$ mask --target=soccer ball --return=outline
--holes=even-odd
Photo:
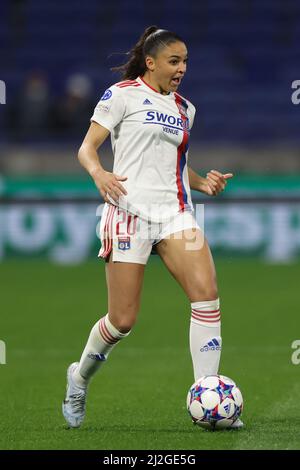
[[[194,383],[189,390],[187,396],[187,409],[194,423],[207,429],[223,429],[229,427],[232,423],[238,419],[242,412],[243,408],[243,398],[241,392],[232,379],[222,375],[211,375],[207,376],[203,376]]]

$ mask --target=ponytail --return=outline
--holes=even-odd
[[[139,75],[143,76],[147,70],[147,67],[145,61],[145,57],[148,55],[155,57],[160,48],[168,46],[170,43],[179,41],[184,42],[181,38],[174,33],[161,29],[154,25],[145,29],[145,30],[134,47],[128,52],[129,58],[128,62],[120,66],[111,68],[112,71],[121,72],[123,81],[127,79],[132,80],[136,79]]]

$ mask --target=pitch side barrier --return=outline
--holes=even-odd
[[[23,196],[4,196],[0,197],[0,205],[8,205],[21,204],[36,205],[45,204],[49,205],[66,204],[103,204],[104,202],[101,197],[91,196],[66,196],[55,196],[51,197],[45,196]],[[300,196],[288,196],[252,196],[222,197],[218,196],[217,198],[209,197],[211,198],[193,198],[193,202],[199,204],[255,204],[300,204]]]
[[[102,199],[96,195],[43,195],[33,196],[22,193],[0,197],[0,261],[12,257],[37,257],[49,259],[53,262],[69,264],[82,262],[89,258],[95,258],[100,248],[99,231],[102,212],[104,205]],[[283,196],[266,194],[254,197],[253,193],[248,196],[226,196],[193,198],[196,219],[209,241],[215,255],[238,257],[256,257],[272,262],[290,263],[300,259],[300,194]]]

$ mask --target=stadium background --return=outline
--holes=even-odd
[[[1,65],[0,79],[6,83],[6,104],[0,105],[0,241],[1,319],[0,338],[5,344],[6,359],[2,353],[0,402],[4,412],[1,428],[0,448],[125,448],[166,449],[213,448],[299,448],[299,410],[295,407],[299,397],[299,366],[292,362],[292,343],[300,337],[297,295],[300,249],[300,107],[292,102],[292,82],[300,78],[300,6],[298,1],[263,0],[251,1],[222,0],[138,2],[130,1],[15,1],[2,1],[0,21]],[[179,91],[196,105],[197,111],[190,147],[190,165],[202,174],[213,168],[236,174],[224,194],[216,199],[194,194],[194,202],[205,203],[205,231],[215,257],[224,314],[223,331],[224,347],[221,370],[239,383],[245,396],[247,429],[238,435],[232,433],[213,435],[191,428],[184,408],[185,394],[192,380],[187,338],[189,305],[182,293],[155,256],[147,268],[140,320],[129,341],[111,356],[110,365],[96,379],[91,392],[87,424],[81,431],[71,434],[65,431],[60,413],[66,366],[79,355],[91,325],[107,309],[103,264],[96,259],[99,246],[96,230],[99,219],[96,210],[101,200],[90,179],[79,165],[76,155],[95,105],[106,88],[119,79],[109,68],[124,61],[124,53],[130,49],[146,26],[152,24],[175,31],[186,40],[189,52],[188,72]],[[107,141],[101,153],[104,168],[112,169],[112,155]],[[164,330],[170,329],[170,340],[166,344]],[[116,380],[123,391],[120,397],[116,391]],[[132,374],[127,374],[129,360]]]

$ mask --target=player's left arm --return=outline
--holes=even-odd
[[[227,180],[233,177],[232,173],[223,174],[216,170],[211,170],[207,173],[206,178],[199,175],[193,170],[188,166],[188,173],[190,188],[204,193],[208,195],[215,196],[224,190],[227,184]]]

